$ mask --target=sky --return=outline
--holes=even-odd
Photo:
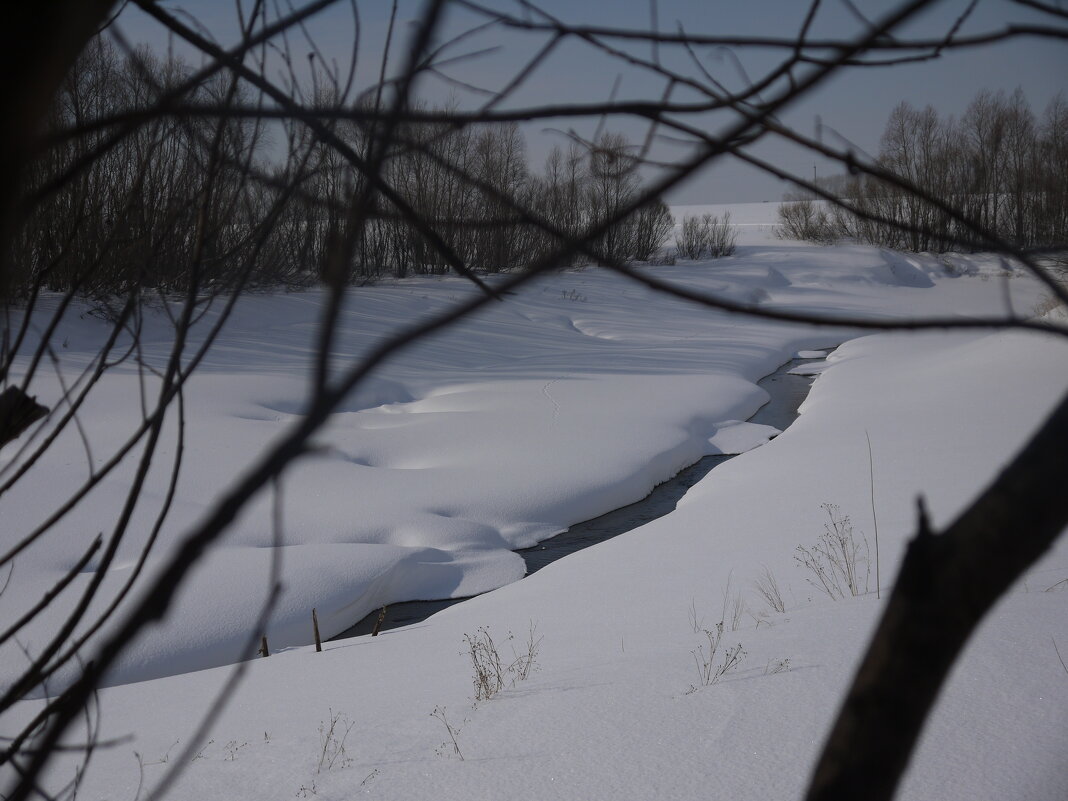
[[[948,54],[929,62],[876,69],[857,69],[835,76],[786,110],[780,118],[806,135],[820,131],[831,143],[844,143],[858,152],[875,153],[890,109],[902,100],[919,107],[931,104],[944,115],[959,116],[980,89],[1012,91],[1021,86],[1037,115],[1064,85],[1068,67],[1068,44],[1030,37]],[[470,107],[486,100],[472,86],[490,90],[502,88],[546,41],[546,35],[521,33],[496,27],[471,32],[483,19],[456,7],[450,8],[439,43],[464,32],[468,34],[445,51],[459,57],[443,70],[449,79],[427,78],[419,87],[420,96],[431,105],[450,103]],[[666,80],[572,40],[564,42],[534,71],[506,105],[517,107],[602,101],[608,99],[657,100],[664,92]],[[810,4],[793,0],[660,0],[654,5],[659,30],[709,34],[795,37]],[[367,87],[377,78],[391,3],[354,0],[360,33],[350,4],[342,1],[307,24],[307,37],[298,34],[289,40],[293,62],[304,65],[313,40],[321,58],[346,66],[355,51],[357,87]],[[670,193],[672,203],[776,201],[789,186],[736,161],[718,164]],[[545,0],[540,7],[565,22],[646,30],[652,25],[651,0]],[[706,47],[693,53],[711,77],[734,89],[746,84],[741,71],[754,80],[783,56],[765,51],[727,52]],[[856,12],[877,20],[891,5],[886,2],[824,0],[818,7],[811,36],[831,38],[855,35],[862,24]],[[599,119],[555,119],[525,124],[529,160],[536,169],[554,145],[566,145],[571,135],[588,140],[599,130]],[[1000,30],[1011,23],[1032,24],[1048,21],[1043,15],[1008,0],[979,0],[961,28],[963,35]],[[199,0],[163,4],[184,14],[224,44],[235,40],[235,4]],[[763,141],[754,145],[752,153],[806,178],[840,171],[836,167],[784,142]],[[930,37],[943,36],[970,5],[970,0],[943,0],[925,12],[903,32]],[[119,16],[118,26],[128,39],[161,51],[170,45],[159,25],[132,7]],[[400,0],[390,64],[399,65],[423,2]],[[605,125],[639,143],[647,138],[648,122],[615,119]],[[662,63],[701,78],[689,54],[660,50]],[[659,137],[650,155],[670,163],[688,151]],[[647,60],[653,55],[647,43],[619,46],[632,56]],[[489,6],[518,16],[523,13],[515,2],[488,0]],[[710,131],[720,130],[727,120],[709,115],[698,121]]]

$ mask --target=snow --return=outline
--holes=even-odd
[[[773,426],[753,424],[742,421],[728,421],[719,428],[709,441],[717,453],[728,454],[738,454],[746,452],[767,442],[781,432]]]
[[[884,599],[923,493],[936,525],[946,523],[996,472],[1068,387],[1068,345],[1051,336],[1001,332],[876,335],[774,324],[704,310],[660,296],[598,269],[558,273],[391,362],[348,401],[282,484],[284,594],[267,628],[273,656],[246,663],[247,675],[186,764],[173,798],[418,798],[511,798],[798,797],[882,605],[873,592],[834,602],[809,586],[792,555],[822,532],[825,503],[835,503],[871,541],[869,469],[874,472]],[[1043,591],[1068,577],[1068,548],[1063,541],[993,610],[952,675],[907,775],[901,798],[1064,797],[1068,680],[1051,643],[1068,653],[1064,591]],[[248,638],[265,596],[272,556],[271,495],[263,494],[196,571],[167,620],[140,639],[101,691],[102,736],[136,738],[95,754],[79,798],[134,798],[141,776],[149,788],[175,763]],[[952,271],[941,259],[855,246],[827,247],[748,243],[730,260],[649,268],[666,279],[770,307],[868,316],[987,315],[1039,305],[1043,290],[989,256],[955,257]],[[155,566],[226,484],[301,414],[321,292],[246,296],[188,388],[185,463],[171,518],[162,530]],[[688,463],[712,453],[743,453],[709,473],[665,518],[550,565],[522,582],[523,562],[511,551],[635,499]],[[336,361],[350,361],[394,330],[473,292],[461,280],[424,278],[353,289],[343,311]],[[0,616],[10,622],[82,554],[92,534],[110,529],[129,469],[103,483],[54,534],[19,558]],[[72,432],[5,498],[3,542],[30,529],[87,470],[86,449]],[[487,626],[508,658],[533,624],[543,639],[532,677],[475,706],[464,636]],[[137,420],[141,378],[132,364],[107,373],[82,416],[95,462],[105,459]],[[809,370],[819,375],[797,421],[785,432],[744,422],[765,399],[755,380],[796,355],[816,359],[845,343]],[[309,648],[313,606],[327,637],[381,605],[418,597],[458,597],[497,588],[408,628]],[[735,592],[748,609],[723,645],[742,644],[747,656],[738,670],[699,688],[693,653]],[[83,308],[70,312],[53,337],[69,376],[89,362],[106,329]],[[150,504],[141,510],[104,586],[110,592],[127,574],[152,520]],[[353,725],[334,768],[316,770],[323,747],[319,727],[338,714]],[[145,358],[160,361],[170,347],[163,314],[146,318]],[[766,568],[782,585],[786,614],[766,610],[753,583]],[[171,420],[146,493],[161,498],[175,435]],[[0,652],[1,676],[12,678],[26,657],[11,647]],[[465,759],[454,756],[434,708],[445,707]],[[40,708],[31,699],[2,721],[5,734]],[[34,389],[45,404],[59,391],[54,376],[41,373]],[[68,780],[74,764],[64,756],[51,780]],[[32,651],[45,636],[39,628],[23,643]]]

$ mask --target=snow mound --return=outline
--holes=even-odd
[[[738,421],[728,421],[719,425],[715,434],[709,438],[709,443],[715,449],[713,453],[726,454],[740,454],[766,443],[782,432],[771,426]]]

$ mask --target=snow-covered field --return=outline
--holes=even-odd
[[[834,602],[807,583],[793,556],[823,531],[824,503],[834,503],[872,541],[867,436],[872,440],[884,594],[913,523],[915,496],[925,494],[937,525],[945,522],[988,481],[1068,386],[1068,344],[1047,336],[1013,333],[878,335],[768,323],[691,308],[596,269],[555,274],[390,363],[353,397],[283,484],[285,593],[267,628],[273,656],[254,661],[222,715],[197,743],[174,792],[175,798],[624,799],[715,797],[796,799],[881,607],[873,591]],[[907,776],[903,798],[1059,798],[1068,793],[1068,677],[1052,645],[1068,656],[1067,579],[1068,545],[1063,542],[993,611],[955,671]],[[266,592],[271,555],[271,496],[261,497],[196,572],[167,621],[137,642],[100,696],[104,738],[134,736],[95,755],[78,798],[133,798],[175,766],[248,636]],[[949,273],[940,260],[856,247],[820,248],[765,239],[747,236],[730,260],[650,268],[666,279],[769,307],[859,315],[998,314],[1008,299],[1025,314],[1040,302],[1042,289],[989,257],[957,257]],[[219,491],[300,414],[321,293],[245,297],[188,390],[185,468],[156,560],[201,516]],[[705,453],[749,451],[713,471],[665,518],[553,564],[523,582],[518,548],[632,500]],[[459,279],[408,279],[353,290],[343,311],[337,357],[349,360],[393,331],[474,291]],[[4,624],[34,602],[113,518],[127,472],[104,483],[43,545],[20,558],[0,608]],[[799,351],[839,344],[792,428],[768,443],[765,430],[742,423],[765,399],[754,382]],[[34,526],[87,470],[86,449],[73,431],[3,503],[4,543]],[[542,642],[531,677],[476,705],[464,638],[487,626],[509,662],[533,624]],[[410,628],[311,648],[310,610],[316,606],[324,636],[336,634],[381,604],[422,597],[459,597],[500,587]],[[104,460],[139,410],[138,372],[124,366],[105,377],[84,417],[93,459]],[[741,643],[745,660],[716,683],[702,687],[693,653],[722,616],[728,586],[746,608],[734,627],[729,614],[721,651]],[[71,372],[91,359],[105,326],[79,308],[52,337]],[[120,583],[151,524],[147,507],[106,586]],[[782,586],[785,613],[768,610],[753,583],[767,568]],[[146,327],[146,359],[163,360],[169,343],[162,314]],[[170,428],[146,497],[159,498],[174,432]],[[1,676],[13,677],[26,657],[15,647],[0,651]],[[27,700],[1,725],[9,730],[39,707]],[[45,403],[59,384],[44,376],[35,390]],[[40,627],[22,642],[31,652],[44,635]],[[71,763],[56,767],[54,781],[70,779]],[[442,708],[457,738],[434,716]]]

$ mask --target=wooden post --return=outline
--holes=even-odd
[[[265,658],[269,656],[268,642],[265,634],[261,638],[261,647],[258,653]]]
[[[316,652],[321,652],[322,648],[316,609],[313,607],[312,614],[313,629],[316,648]]]
[[[384,605],[381,610],[378,618],[371,634],[372,637],[378,636],[381,627],[384,621],[387,609],[387,606]]]

